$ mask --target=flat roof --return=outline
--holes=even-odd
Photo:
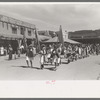
[[[0,15],[0,21],[1,21],[13,24],[20,26],[28,27],[29,28],[33,28],[33,29],[37,27],[33,24],[30,24],[30,23],[19,20],[14,18],[3,15]]]

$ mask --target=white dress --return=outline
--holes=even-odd
[[[41,53],[40,58],[40,64],[44,64],[44,58],[43,51],[39,52]]]
[[[5,54],[4,53],[4,49],[5,48],[1,47],[1,55]]]

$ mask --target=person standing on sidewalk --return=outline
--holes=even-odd
[[[29,68],[29,61],[31,65],[31,69],[33,66],[32,60],[34,59],[34,55],[32,46],[29,46],[26,51],[26,62]]]

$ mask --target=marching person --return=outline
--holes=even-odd
[[[56,70],[57,64],[57,58],[56,49],[53,49],[52,53],[53,63],[55,67],[54,70]]]
[[[44,68],[45,56],[45,46],[43,46],[41,51],[40,52],[40,66],[42,70]]]
[[[60,63],[61,65],[61,49],[59,48],[57,48],[56,53],[57,59],[57,61],[58,67]]]
[[[14,54],[14,59],[16,59],[16,55],[18,54],[18,48],[16,47],[13,48]]]
[[[51,56],[50,48],[47,52],[47,57],[48,61],[47,61],[49,64]]]
[[[26,62],[29,68],[29,61],[31,65],[31,69],[33,66],[32,60],[34,59],[34,55],[32,46],[31,45],[27,48],[26,53]]]
[[[64,58],[66,58],[67,49],[68,48],[64,47]]]
[[[0,51],[1,56],[5,55],[4,54],[4,48],[5,47],[1,46]]]

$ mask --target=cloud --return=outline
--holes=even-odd
[[[5,15],[13,17],[17,19],[23,20],[27,22],[33,23],[34,24],[40,29],[47,30],[45,29],[53,30],[57,30],[59,29],[59,25],[62,25],[64,30],[72,31],[76,30],[96,29],[100,28],[100,23],[99,25],[100,19],[100,4],[78,4],[74,3],[76,4],[20,4],[12,5],[14,4],[4,5],[0,5],[0,13]]]

